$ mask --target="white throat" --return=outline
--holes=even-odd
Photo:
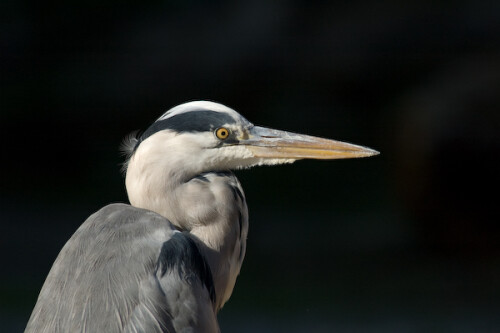
[[[231,172],[214,172],[204,173],[197,163],[189,163],[191,155],[197,153],[184,144],[180,150],[175,132],[162,131],[142,142],[128,163],[126,178],[126,186],[130,202],[133,206],[153,211],[165,217],[179,230],[188,231],[207,246],[204,254],[210,266],[216,282],[217,305],[219,309],[231,295],[245,253],[248,228],[248,212],[242,189],[236,177]]]

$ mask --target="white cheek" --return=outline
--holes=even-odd
[[[196,132],[194,133],[185,133],[178,135],[179,140],[176,144],[183,147],[189,147],[195,150],[203,149],[207,149],[215,147],[219,144],[219,141],[212,132]]]
[[[218,159],[217,163],[227,169],[232,169],[250,166],[254,163],[252,162],[253,156],[252,152],[243,146],[236,145],[234,146],[226,146],[216,150],[216,152]]]
[[[245,146],[241,145],[234,146],[230,146],[224,147],[220,149],[220,156],[224,166],[229,169],[241,169],[248,168],[253,166],[270,165],[274,165],[292,163],[296,160],[294,159],[270,159],[255,157],[253,152]]]
[[[250,159],[254,157],[254,155],[246,146],[240,145],[236,145],[234,146],[230,146],[220,149],[223,153],[223,155],[228,157],[229,158],[234,159],[245,160]]]
[[[255,165],[272,165],[289,164],[293,163],[297,160],[293,159],[268,159],[260,158],[258,164]]]

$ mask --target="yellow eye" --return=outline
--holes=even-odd
[[[229,135],[229,130],[223,127],[216,129],[215,133],[217,137],[218,138],[222,140],[226,139]]]

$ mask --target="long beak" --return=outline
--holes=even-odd
[[[310,136],[261,127],[255,126],[249,129],[248,138],[239,141],[244,145],[253,153],[255,157],[264,158],[291,159],[338,159],[366,157],[379,154],[379,152],[372,149],[344,142]]]

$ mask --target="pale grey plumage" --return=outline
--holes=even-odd
[[[178,266],[162,275],[159,265],[159,259],[162,246],[177,232],[168,220],[156,213],[122,204],[113,204],[103,208],[88,218],[65,245],[55,262],[47,278],[25,332],[177,332],[204,327],[201,331],[212,332],[218,331],[214,308],[208,290],[198,278],[192,278],[188,281],[180,278]]]
[[[180,105],[165,113],[140,136],[129,141],[126,167],[126,186],[131,205],[117,204],[106,206],[88,218],[65,245],[55,262],[46,280],[27,326],[27,332],[219,332],[216,314],[231,295],[245,255],[248,229],[248,211],[242,187],[230,169],[286,163],[305,158],[327,159],[371,156],[378,153],[370,149],[341,142],[254,126],[234,110],[217,103],[199,101]]]

